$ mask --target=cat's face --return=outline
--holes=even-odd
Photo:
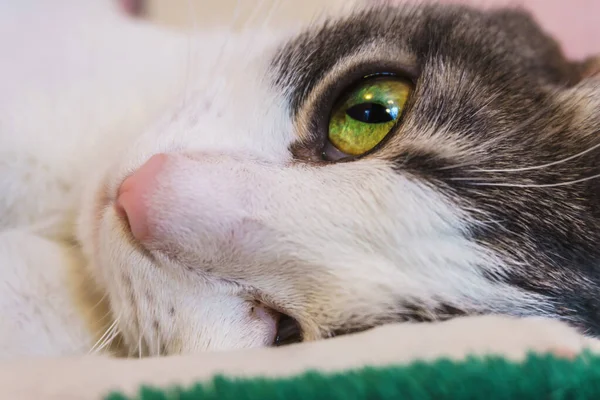
[[[596,150],[548,167],[537,167],[575,155],[600,142],[594,109],[600,104],[599,85],[592,79],[582,80],[580,68],[564,60],[557,47],[525,16],[516,12],[479,12],[462,8],[428,7],[373,8],[316,26],[294,36],[207,37],[200,64],[192,71],[186,100],[135,143],[91,191],[81,218],[81,236],[100,285],[107,291],[115,318],[131,353],[163,354],[270,345],[275,341],[280,313],[295,319],[306,341],[395,321],[443,318],[464,313],[542,314],[566,317],[592,330],[589,319],[596,276],[591,272],[600,256],[594,244],[600,235],[598,202],[592,195],[600,181],[589,178],[600,172]],[[280,334],[289,337],[290,320],[284,317]]]

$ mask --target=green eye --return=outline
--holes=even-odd
[[[407,81],[394,77],[377,77],[363,81],[340,100],[334,108],[329,123],[329,129],[328,138],[332,145],[345,154],[353,156],[361,155],[372,149],[385,138],[400,117],[402,113],[411,91],[411,86]]]

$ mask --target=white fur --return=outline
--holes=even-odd
[[[291,33],[247,32],[234,38],[227,30],[207,32],[193,39],[124,19],[102,2],[32,1],[0,6],[0,49],[11,54],[0,65],[0,192],[7,193],[0,202],[0,276],[6,284],[0,287],[0,303],[12,323],[0,331],[0,358],[30,354],[70,354],[91,346],[102,332],[90,328],[82,335],[83,318],[77,311],[78,296],[69,293],[66,265],[78,257],[63,253],[75,235],[84,258],[77,269],[88,275],[88,284],[105,295],[130,355],[189,353],[205,350],[263,346],[270,342],[271,328],[252,315],[252,303],[261,300],[298,319],[308,340],[321,338],[353,319],[366,323],[392,318],[404,298],[432,308],[440,301],[472,307],[478,301],[495,303],[498,312],[538,303],[538,299],[510,287],[494,284],[483,278],[481,265],[502,272],[503,262],[465,237],[465,216],[452,201],[412,176],[397,174],[384,161],[370,160],[321,168],[293,163],[287,147],[298,137],[282,93],[271,86],[268,65],[275,48]],[[156,153],[167,153],[168,161],[148,202],[155,241],[139,250],[114,210],[114,203],[120,183]]]
[[[29,360],[0,365],[0,385],[7,398],[30,399],[61,399],[94,400],[110,391],[119,390],[130,396],[138,395],[141,385],[151,384],[156,387],[189,386],[204,381],[209,381],[217,374],[232,377],[286,377],[312,370],[327,372],[360,368],[369,365],[379,366],[410,362],[415,359],[434,360],[440,357],[463,359],[466,354],[489,354],[502,355],[515,360],[522,360],[527,349],[545,351],[551,349],[564,356],[573,356],[589,346],[597,349],[598,342],[581,336],[574,330],[555,320],[533,319],[521,320],[489,316],[456,319],[440,323],[395,325],[376,328],[370,331],[337,338],[274,349],[248,349],[234,352],[206,353],[196,356],[175,356],[158,359],[148,358],[141,360],[88,357],[43,360],[33,363]],[[36,385],[31,384],[31,376],[35,376]]]
[[[0,233],[0,310],[2,317],[0,328],[0,359],[12,354],[51,355],[78,354],[88,351],[91,346],[89,333],[71,297],[72,283],[69,276],[69,269],[81,263],[76,253],[59,244],[38,236],[18,231],[7,230]]]

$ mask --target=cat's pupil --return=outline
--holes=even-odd
[[[386,123],[392,121],[396,118],[398,111],[398,107],[388,107],[375,103],[361,103],[351,107],[346,110],[346,114],[352,118],[358,121],[371,124],[382,123]]]

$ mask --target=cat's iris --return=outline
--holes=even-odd
[[[407,81],[391,76],[370,78],[366,79],[352,89],[343,96],[334,108],[329,123],[328,137],[331,144],[343,153],[353,156],[358,156],[369,151],[382,141],[394,126],[402,113],[411,91],[411,86]]]

